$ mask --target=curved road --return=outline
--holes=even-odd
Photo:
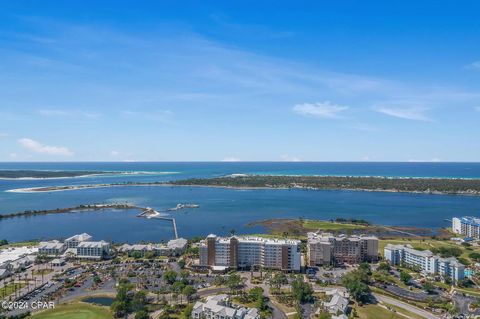
[[[374,297],[379,301],[382,301],[389,304],[399,307],[423,317],[429,319],[439,319],[441,318],[427,311],[410,305],[404,302],[382,295],[375,293],[373,293]]]

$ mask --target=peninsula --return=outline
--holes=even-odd
[[[59,170],[0,170],[0,179],[37,179],[60,178],[65,178],[86,176],[112,174],[116,172],[96,171],[73,171],[67,170],[63,171]]]
[[[195,178],[170,182],[171,185],[246,188],[304,189],[321,190],[350,190],[369,191],[392,192],[399,192],[443,194],[480,195],[480,179],[460,179],[438,178],[409,178],[371,177],[365,176],[361,177],[353,176],[315,176],[281,175],[242,175],[238,174],[228,176],[212,178]]]
[[[129,181],[125,182],[96,184],[76,185],[47,186],[6,190],[10,192],[33,193],[41,192],[70,191],[83,189],[113,187],[140,186],[169,186],[216,187],[246,189],[259,189],[263,188],[280,189],[330,190],[344,190],[386,192],[463,195],[480,195],[480,179],[421,178],[360,177],[354,176],[303,176],[257,175],[238,175],[210,178],[195,178],[165,182],[161,181],[151,182],[135,182]]]

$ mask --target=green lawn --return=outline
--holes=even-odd
[[[316,229],[327,230],[346,230],[351,229],[349,230],[362,229],[366,227],[367,226],[362,225],[343,223],[332,222],[328,221],[316,220],[304,220],[303,223],[303,227],[307,228],[308,229],[313,229],[318,230]]]
[[[107,307],[103,307],[80,302],[75,303],[63,305],[58,306],[54,309],[47,310],[34,315],[30,318],[35,319],[112,319],[113,317],[110,311]]]
[[[355,308],[357,312],[358,318],[363,319],[399,319],[405,319],[405,317],[404,316],[386,309],[377,305],[372,304],[368,304],[361,307],[359,306],[355,307]]]
[[[5,286],[1,288],[0,289],[0,296],[8,296],[13,293],[14,293],[15,289],[14,290],[15,286],[17,291],[24,287],[26,285],[25,283],[21,283],[11,284],[10,283]]]

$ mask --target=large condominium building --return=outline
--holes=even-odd
[[[66,239],[65,239],[64,243],[65,243],[67,249],[76,248],[81,242],[90,241],[92,238],[93,237],[86,233],[82,233],[82,234],[75,235]]]
[[[103,241],[96,242],[84,241],[78,244],[76,258],[93,259],[101,259],[109,255],[110,249],[110,243]]]
[[[470,237],[480,239],[480,218],[469,216],[463,217],[454,217],[452,220],[452,231],[455,233],[460,234],[466,237]]]
[[[65,244],[58,241],[56,240],[52,240],[54,241],[40,242],[38,248],[38,253],[42,255],[44,255],[48,257],[55,257],[60,255],[63,254],[66,249],[66,248]]]
[[[200,245],[200,266],[207,266],[217,270],[231,268],[229,269],[256,267],[257,266],[266,268],[290,271],[299,271],[301,264],[300,240],[275,239],[243,236],[223,237],[218,237],[212,234],[207,237]]]
[[[363,262],[376,262],[378,259],[378,238],[373,236],[344,236],[346,235],[335,236],[329,233],[312,233],[308,233],[308,241],[307,246],[309,266],[328,265],[332,265],[340,263],[344,263],[353,264]]]
[[[205,302],[197,301],[194,306],[191,314],[191,318],[196,319],[204,319],[202,318],[211,319],[259,319],[260,317],[257,308],[249,308],[238,306],[233,305],[229,300],[227,295],[216,295],[212,296],[208,296]]]
[[[394,265],[399,265],[403,264],[410,267],[418,267],[422,272],[433,275],[438,274],[444,277],[447,277],[452,279],[454,283],[464,278],[464,265],[460,263],[455,257],[446,258],[442,258],[432,253],[431,251],[427,250],[422,251],[414,249],[409,245],[397,245],[387,244],[384,249],[384,256],[387,261]]]

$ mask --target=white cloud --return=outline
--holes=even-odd
[[[15,153],[10,153],[9,156],[10,158],[15,159],[16,159],[18,155]]]
[[[77,117],[75,118],[82,117],[92,119],[96,119],[100,117],[101,115],[100,113],[94,112],[89,112],[73,110],[50,109],[41,109],[36,112],[40,115],[51,117]]]
[[[387,107],[389,106],[381,107],[382,106],[373,108],[375,111],[386,115],[403,119],[419,121],[431,121],[433,120],[424,114],[430,109],[423,107]]]
[[[310,116],[322,118],[338,118],[340,113],[348,109],[348,106],[342,106],[334,104],[328,101],[323,102],[311,103],[298,104],[293,107],[293,112],[305,116]]]
[[[480,70],[480,61],[476,61],[474,62],[467,66],[472,69]]]
[[[287,155],[283,155],[281,157],[280,155],[280,159],[283,161],[288,162],[299,162],[303,160],[299,157]]]
[[[407,161],[409,162],[416,163],[416,162],[420,163],[425,162],[441,162],[441,160],[437,158],[433,158],[431,159],[423,160],[411,159]]]
[[[110,153],[110,155],[115,156],[119,155],[119,152],[115,150],[112,150]]]
[[[224,157],[226,158],[222,159],[222,162],[240,162],[241,160],[240,158],[234,157]]]
[[[37,153],[53,155],[70,156],[71,156],[75,154],[67,148],[65,147],[51,146],[42,144],[34,140],[27,138],[23,138],[18,140],[18,141],[22,146],[31,151]]]

